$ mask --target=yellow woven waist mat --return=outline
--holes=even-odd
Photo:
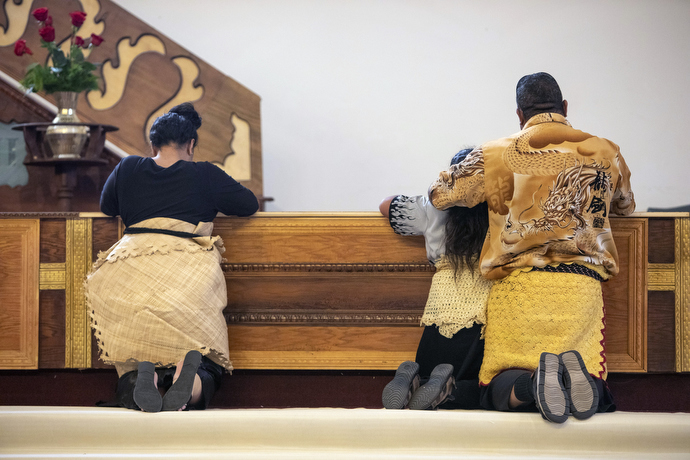
[[[490,292],[487,307],[487,324],[485,332],[485,354],[479,377],[481,384],[488,384],[494,376],[506,369],[513,368],[536,369],[541,352],[560,353],[570,350],[577,350],[582,356],[588,371],[597,377],[606,379],[605,336],[605,322],[601,283],[588,276],[563,273],[552,273],[540,271],[532,271],[514,274],[496,282]]]
[[[437,264],[437,270],[433,278],[424,312],[421,321],[421,325],[436,325],[443,336],[450,338],[461,329],[471,327],[474,323],[485,324],[486,320],[486,305],[489,292],[493,283],[467,269],[463,269],[458,272],[457,276],[449,264]]]

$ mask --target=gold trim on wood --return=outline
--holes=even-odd
[[[39,270],[39,290],[64,290],[66,287],[66,267],[65,263],[41,263]]]
[[[253,311],[249,313],[226,313],[225,317],[227,324],[249,324],[274,325],[278,324],[305,325],[316,325],[323,326],[327,325],[388,326],[419,326],[422,314],[416,312],[384,313],[372,313],[350,312],[327,313],[311,310],[302,310],[298,312],[272,311]],[[379,308],[373,311],[381,311]]]
[[[38,369],[39,329],[39,292],[40,224],[39,219],[10,219],[0,222],[0,295],[0,334],[3,339],[0,343],[0,369]]]
[[[690,218],[677,218],[675,221],[675,261],[676,273],[675,284],[676,340],[676,372],[690,372]]]
[[[676,286],[676,264],[649,264],[648,269],[648,290],[653,291],[674,291]]]
[[[0,212],[0,218],[32,218],[36,219],[55,218],[66,218],[75,217],[80,214],[76,212]]]
[[[66,306],[65,337],[65,368],[87,368],[91,366],[91,337],[90,318],[86,309],[84,289],[84,280],[92,265],[92,219],[75,218],[66,220],[66,284],[65,288]]]
[[[414,263],[406,264],[350,264],[346,263],[342,264],[293,264],[289,263],[283,264],[236,264],[224,263],[222,266],[223,271],[236,273],[249,272],[353,272],[432,272],[436,270],[429,263],[419,264]]]

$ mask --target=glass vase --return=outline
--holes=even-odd
[[[54,95],[58,109],[57,116],[52,120],[52,125],[47,128],[45,137],[53,153],[53,158],[58,159],[76,159],[80,158],[83,148],[89,136],[89,126],[73,125],[81,122],[77,115],[76,109],[79,93],[77,92],[56,92]]]

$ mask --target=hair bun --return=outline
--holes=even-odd
[[[201,118],[191,102],[185,102],[174,107],[169,110],[169,113],[175,113],[183,117],[192,123],[192,124],[196,130],[201,126],[202,122]]]

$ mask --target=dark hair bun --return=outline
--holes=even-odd
[[[192,124],[196,130],[201,126],[202,122],[201,117],[195,109],[192,103],[186,102],[176,106],[169,110],[170,113],[175,113],[183,117],[192,123]]]
[[[198,144],[198,136],[197,129],[201,126],[202,122],[201,118],[190,102],[185,102],[170,109],[170,111],[159,117],[154,121],[149,134],[149,138],[152,146],[158,148],[163,146],[172,144],[177,146],[181,146],[193,140]]]

